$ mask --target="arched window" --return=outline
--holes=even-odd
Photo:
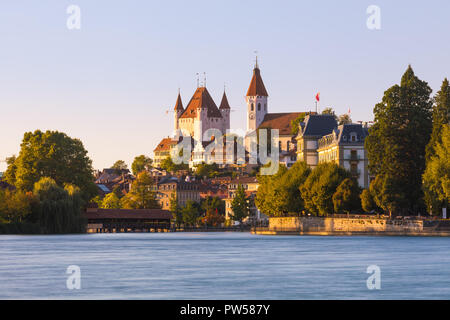
[[[258,111],[262,110],[261,109],[261,105],[262,104],[258,103]]]
[[[251,107],[251,111],[254,111],[254,104],[252,102]]]

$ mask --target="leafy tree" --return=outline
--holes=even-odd
[[[25,192],[32,191],[35,183],[39,181],[42,177],[48,177],[52,179],[61,187],[67,184],[72,184],[80,188],[83,198],[87,200],[93,197],[97,192],[97,187],[95,187],[92,166],[92,161],[89,159],[81,141],[77,139],[72,139],[65,134],[57,131],[48,131],[44,132],[37,130],[38,131],[25,133],[21,146],[21,149],[17,158],[9,158],[6,176],[6,181],[20,190]]]
[[[182,215],[184,224],[190,226],[194,226],[196,225],[199,218],[199,213],[198,208],[192,200],[188,200],[185,206],[182,210]]]
[[[274,185],[277,211],[283,213],[300,213],[304,208],[304,202],[300,192],[300,186],[304,183],[311,172],[311,170],[304,161],[298,161],[288,170],[275,181],[275,187]]]
[[[153,184],[153,180],[151,176],[148,172],[144,171],[139,173],[136,179],[132,184],[131,189],[121,200],[121,206],[126,209],[149,209],[160,208],[159,204],[156,199],[156,195],[152,189]]]
[[[121,202],[120,200],[115,193],[108,193],[104,198],[101,204],[101,208],[106,209],[120,209],[121,207]]]
[[[246,198],[244,187],[240,184],[239,184],[234,197],[231,203],[232,214],[231,215],[232,220],[242,223],[243,219],[244,219],[249,216],[250,211],[247,196]]]
[[[43,177],[35,184],[33,192],[35,197],[40,201],[33,211],[31,220],[39,224],[42,233],[54,234],[61,233],[80,233],[85,231],[85,227],[86,221],[81,215],[82,198],[79,188],[73,185],[68,185],[63,189],[52,179],[47,177]]]
[[[440,141],[434,146],[434,155],[429,160],[423,177],[425,194],[431,198],[427,202],[432,205],[434,209],[439,209],[448,207],[448,203],[450,202],[450,125],[446,124],[442,126],[441,137],[436,141]],[[439,212],[439,210],[434,210],[435,214]]]
[[[441,143],[441,133],[443,129],[443,126],[450,123],[449,115],[450,117],[450,86],[449,82],[447,78],[445,78],[442,84],[440,92],[439,90],[435,97],[435,105],[433,106],[432,121],[432,131],[431,135],[430,140],[426,148],[426,158],[428,162],[431,158],[431,157],[435,155],[435,146]]]
[[[117,172],[121,172],[128,169],[127,164],[122,160],[118,160],[112,165],[111,169],[115,169]]]
[[[189,170],[189,165],[187,164],[182,163],[177,165],[178,164],[175,164],[170,156],[161,161],[161,168],[169,172],[175,172],[185,170]]]
[[[303,122],[305,118],[308,113],[301,113],[296,119],[292,120],[291,121],[290,125],[291,129],[291,134],[293,135],[297,135],[299,130],[300,123]]]
[[[178,203],[178,200],[174,192],[171,194],[170,205],[170,211],[172,214],[173,218],[178,226],[178,227],[182,224],[183,220],[183,213],[181,208]]]
[[[344,213],[349,213],[354,210],[357,210],[361,208],[360,194],[361,190],[356,180],[351,178],[345,178],[338,187],[333,195],[332,199],[335,213],[346,212]]]
[[[333,199],[332,198],[338,187],[345,179],[350,177],[350,173],[336,164],[327,162],[328,163],[320,163],[309,175],[304,184],[300,186],[301,195],[304,201],[305,208],[311,213],[315,215],[326,215],[334,211]]]
[[[369,135],[365,141],[365,146],[368,152],[369,166],[371,173],[380,176],[378,181],[379,189],[375,199],[378,205],[385,210],[395,214],[404,214],[417,213],[423,209],[422,177],[425,167],[425,148],[429,140],[431,131],[431,113],[432,101],[430,97],[431,90],[427,83],[416,77],[410,65],[402,77],[400,85],[395,85],[384,92],[383,100],[374,107],[375,123],[369,130]]]
[[[209,226],[217,227],[218,226],[225,222],[225,216],[221,214],[216,210],[210,209],[208,209],[203,219],[202,220],[203,223]]]
[[[32,206],[35,200],[31,192],[26,193],[19,190],[7,190],[0,189],[0,222],[9,223],[21,223],[25,221],[32,212]]]
[[[369,189],[364,189],[360,195],[362,208],[365,212],[369,212],[376,211],[378,208],[373,198]]]
[[[428,168],[435,167],[437,160],[432,158],[436,155],[436,149],[438,145],[442,145],[442,133],[444,126],[450,123],[449,114],[450,116],[450,88],[449,81],[445,78],[440,90],[435,97],[435,104],[433,108],[433,127],[430,141],[426,148],[426,167],[429,172],[427,176],[430,177],[433,170]],[[433,182],[434,181],[428,180],[424,181],[423,192],[424,190],[424,198],[428,208],[431,208],[432,213],[436,214],[440,214],[440,209],[445,205],[440,198],[440,197],[435,191],[439,190]]]
[[[258,178],[259,186],[256,194],[255,203],[259,210],[266,215],[271,217],[284,215],[280,210],[280,205],[276,202],[280,200],[278,194],[279,192],[277,186],[281,186],[278,182],[281,178],[288,170],[285,166],[281,165],[278,171],[275,175],[259,175]]]
[[[338,120],[338,119],[337,115],[336,115],[334,110],[330,107],[326,107],[328,108],[323,109],[322,114],[325,115],[333,115],[336,120]]]
[[[201,200],[200,206],[201,208],[204,212],[212,211],[224,215],[225,213],[225,201],[224,201],[218,197],[213,197],[209,196]]]
[[[144,155],[136,156],[132,164],[132,171],[133,175],[136,175],[142,171],[150,169],[152,165],[152,159]]]
[[[341,125],[346,124],[350,124],[352,123],[352,119],[351,119],[349,114],[343,114],[338,117],[338,124]]]

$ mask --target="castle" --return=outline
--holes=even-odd
[[[154,159],[155,165],[159,165],[177,143],[179,134],[192,137],[196,142],[190,163],[191,167],[203,162],[208,162],[203,155],[205,148],[211,141],[210,137],[204,137],[205,132],[209,129],[215,129],[220,131],[223,136],[230,128],[230,117],[231,109],[225,91],[224,91],[219,108],[205,86],[199,86],[184,109],[181,96],[179,92],[174,109],[174,135],[170,138],[164,138],[154,150]],[[246,134],[251,134],[261,128],[270,129],[279,129],[279,147],[280,159],[285,165],[290,166],[296,161],[295,142],[290,123],[305,112],[277,113],[268,113],[268,93],[262,79],[257,59],[245,99],[247,107],[247,122]]]

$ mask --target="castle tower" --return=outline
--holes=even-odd
[[[222,116],[223,120],[223,126],[224,126],[221,133],[226,134],[227,130],[230,129],[230,113],[231,109],[229,105],[227,97],[225,91],[224,91],[221,103],[220,104],[219,110]]]
[[[176,134],[176,133],[179,128],[179,119],[184,110],[181,98],[180,92],[179,91],[178,95],[174,110],[174,126],[175,136]]]
[[[257,59],[253,72],[253,76],[248,90],[246,95],[247,109],[247,131],[253,131],[257,129],[264,119],[265,116],[268,112],[268,94],[264,85],[263,81],[261,77],[260,71]]]

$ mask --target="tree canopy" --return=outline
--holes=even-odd
[[[422,177],[425,167],[425,148],[429,141],[432,126],[431,115],[432,101],[430,97],[431,89],[426,82],[421,80],[414,74],[413,70],[410,65],[402,77],[400,85],[395,85],[385,91],[382,101],[374,107],[375,123],[369,130],[369,135],[365,141],[365,147],[368,153],[369,167],[371,173],[377,175],[377,204],[383,209],[396,214],[418,214],[423,208]]]
[[[136,175],[142,171],[150,169],[152,165],[152,159],[144,155],[140,155],[140,156],[135,157],[131,167],[133,175]]]
[[[42,177],[47,177],[52,179],[56,182],[58,186],[62,187],[66,184],[72,184],[80,188],[82,195],[85,200],[89,200],[97,193],[97,189],[94,183],[92,164],[82,143],[79,139],[75,139],[71,138],[64,133],[56,131],[48,131],[44,132],[37,130],[34,132],[28,132],[24,134],[19,155],[8,159],[8,168],[5,174],[5,180],[12,185],[25,192],[33,190],[35,183],[39,181]]]

